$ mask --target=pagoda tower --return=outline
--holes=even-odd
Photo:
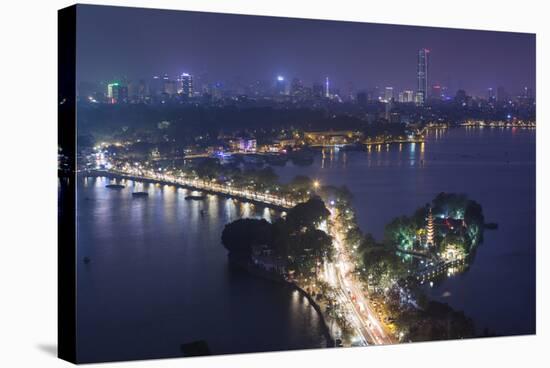
[[[426,232],[427,236],[426,237],[426,246],[430,248],[435,246],[434,239],[434,224],[432,211],[430,206],[427,221]]]

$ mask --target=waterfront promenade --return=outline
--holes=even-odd
[[[221,184],[216,182],[199,179],[191,179],[160,173],[139,173],[115,170],[95,170],[87,173],[89,175],[112,177],[148,182],[155,182],[180,186],[188,189],[205,192],[206,193],[220,195],[236,199],[264,205],[276,209],[287,210],[295,206],[299,202],[273,194],[236,188],[228,184]]]
[[[332,280],[326,280],[338,290],[338,301],[343,304],[360,345],[379,344],[389,344],[393,343],[391,336],[387,333],[370,306],[370,304],[357,280],[349,277],[348,271],[354,267],[350,257],[343,245],[343,235],[341,231],[342,225],[338,223],[335,213],[331,213],[331,218],[334,224],[329,233],[333,238],[333,243],[338,255],[338,262],[330,264]],[[113,170],[95,170],[85,173],[89,175],[100,176],[180,186],[189,189],[228,197],[244,201],[260,204],[283,211],[293,208],[298,202],[270,193],[263,193],[234,187],[230,185],[199,179],[189,179],[152,171],[140,172]],[[352,300],[352,292],[357,301]]]

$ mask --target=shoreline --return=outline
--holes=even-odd
[[[323,335],[326,341],[326,348],[336,347],[335,340],[332,335],[324,314],[321,308],[311,295],[310,295],[297,284],[286,280],[279,275],[261,269],[250,265],[242,263],[228,255],[229,263],[233,266],[245,271],[252,276],[261,278],[269,281],[276,282],[299,292],[302,296],[306,298],[311,306],[317,313],[320,319]],[[87,177],[105,177],[110,178],[131,180],[155,184],[156,183],[175,186],[189,189],[190,187],[162,180],[142,178],[133,177],[133,176],[104,171],[92,170],[94,171],[82,172],[80,173]],[[269,205],[265,203],[246,199],[241,199],[244,201],[262,205],[281,211],[285,211],[287,209],[274,205]],[[239,197],[224,194],[200,189],[196,189],[204,192],[229,198],[234,198],[241,200]]]
[[[117,179],[123,179],[152,184],[168,185],[191,190],[194,190],[231,199],[235,199],[242,202],[248,202],[253,204],[267,207],[283,212],[287,211],[288,208],[260,201],[242,197],[238,195],[228,194],[223,193],[201,188],[198,188],[164,180],[138,177],[126,174],[117,173],[106,171],[91,170],[89,171],[82,171],[77,174],[82,175],[85,177],[103,177]]]
[[[321,308],[317,303],[312,296],[295,283],[286,280],[278,274],[264,270],[258,267],[252,265],[248,262],[245,263],[236,259],[230,255],[228,255],[228,259],[231,266],[237,268],[246,272],[253,277],[258,277],[273,282],[281,284],[286,287],[288,287],[295,291],[299,292],[302,296],[306,298],[311,306],[317,313],[321,322],[321,327],[326,343],[326,348],[331,348],[336,346],[335,340],[331,333],[330,329],[327,323],[326,318]]]

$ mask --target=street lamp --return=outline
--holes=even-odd
[[[318,180],[315,180],[313,183],[314,188],[317,189],[319,188],[320,184]]]

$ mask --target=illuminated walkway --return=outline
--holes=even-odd
[[[220,184],[215,182],[199,179],[191,179],[179,177],[151,171],[147,172],[142,172],[110,170],[106,171],[98,171],[99,174],[111,175],[123,177],[130,179],[159,182],[167,184],[177,185],[191,189],[202,191],[214,194],[219,194],[246,201],[250,201],[284,209],[289,209],[295,206],[298,202],[276,195],[232,187],[231,184]]]

